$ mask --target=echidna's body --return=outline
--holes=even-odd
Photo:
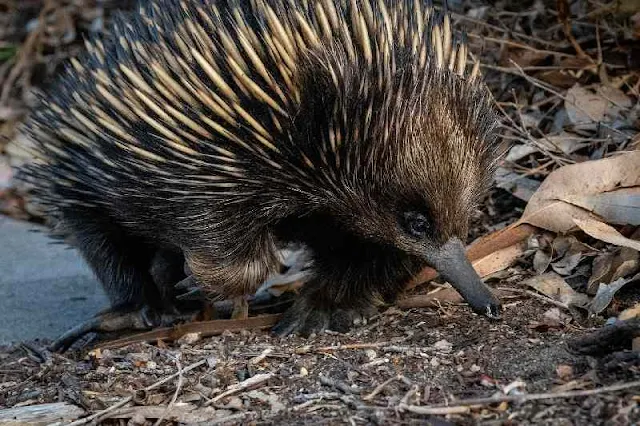
[[[181,257],[182,252],[197,282],[207,291],[227,296],[251,292],[268,274],[278,269],[277,246],[288,241],[304,242],[313,253],[315,275],[305,286],[301,298],[279,326],[280,332],[311,331],[328,326],[337,327],[354,312],[364,312],[376,298],[392,300],[413,273],[426,264],[434,265],[456,286],[475,309],[495,314],[498,304],[465,261],[459,240],[465,238],[469,213],[488,182],[495,157],[495,120],[484,86],[466,68],[466,46],[452,41],[448,18],[436,17],[432,8],[418,0],[253,0],[205,1],[150,0],[142,5],[139,14],[118,18],[110,40],[92,40],[87,54],[74,61],[54,90],[35,111],[27,128],[36,144],[37,160],[23,171],[61,234],[80,250],[101,279],[115,306],[167,308],[173,303],[173,283],[183,277]],[[156,259],[169,253],[163,269],[159,274]]]

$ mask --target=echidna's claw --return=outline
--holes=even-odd
[[[344,333],[350,330],[354,325],[366,323],[367,319],[378,312],[374,307],[366,308],[361,310],[355,309],[346,309],[334,308],[326,310],[308,307],[306,302],[298,300],[291,308],[287,310],[281,320],[273,327],[272,332],[280,336],[286,336],[292,334],[298,334],[304,337],[308,337],[311,333],[318,333],[327,330]]]
[[[203,291],[198,285],[193,276],[189,276],[176,284],[174,288],[180,292],[175,298],[181,301],[201,301],[205,300],[205,296]]]

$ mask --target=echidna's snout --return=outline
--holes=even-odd
[[[500,319],[502,309],[500,301],[482,281],[467,258],[465,252],[464,245],[456,238],[452,238],[443,245],[427,254],[427,259],[432,265],[461,295],[474,311],[487,317],[493,319]]]

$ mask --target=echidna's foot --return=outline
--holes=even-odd
[[[271,331],[280,336],[286,336],[292,334],[298,334],[304,337],[308,337],[311,333],[318,333],[327,330],[344,333],[349,331],[355,325],[365,324],[368,319],[377,313],[377,309],[373,307],[362,309],[345,309],[335,308],[325,309],[311,308],[305,303],[296,302],[291,308],[287,310],[282,318]]]
[[[176,299],[183,301],[205,301],[206,299],[205,295],[202,289],[198,284],[193,276],[190,275],[176,284],[175,288],[178,293]]]
[[[109,309],[100,313],[94,317],[78,325],[69,330],[56,339],[49,347],[49,351],[61,352],[65,351],[78,340],[89,333],[99,333],[120,332],[130,330],[147,330],[156,327],[164,327],[173,325],[179,322],[193,320],[200,311],[182,312],[175,310],[168,313],[160,313],[147,306],[134,310],[128,310],[120,308],[115,308]]]

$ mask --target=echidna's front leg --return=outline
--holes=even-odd
[[[376,314],[377,310],[373,297],[364,292],[358,297],[354,297],[348,294],[338,294],[333,290],[337,287],[336,283],[325,283],[321,277],[316,277],[305,283],[298,297],[292,306],[285,313],[283,317],[273,329],[273,332],[281,336],[292,334],[299,334],[306,337],[313,333],[329,330],[339,332],[347,332],[355,325],[365,323],[367,319]]]
[[[305,282],[295,303],[285,314],[273,331],[281,336],[296,333],[304,336],[325,330],[347,332],[356,325],[364,323],[367,319],[376,314],[381,306],[393,303],[416,268],[412,260],[403,256],[390,256],[373,254],[369,257],[345,256],[331,257],[332,262],[328,262],[324,254],[316,250],[315,265],[311,270],[309,280]]]

